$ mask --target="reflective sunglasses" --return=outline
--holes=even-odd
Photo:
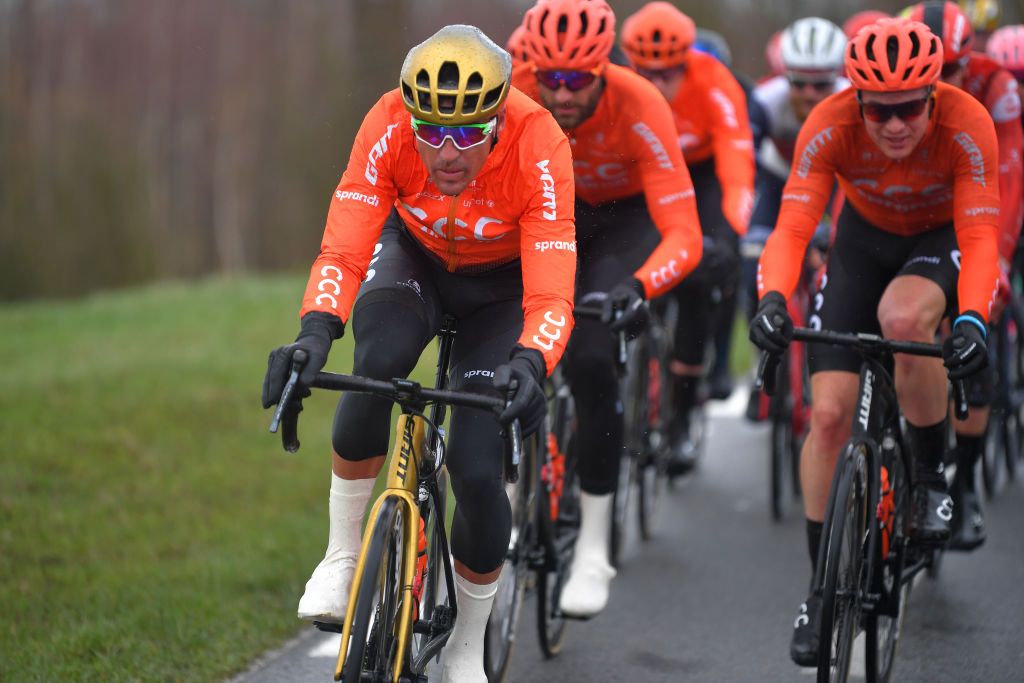
[[[931,92],[928,95],[920,99],[894,104],[885,104],[873,102],[863,102],[858,93],[858,101],[862,114],[866,119],[876,123],[886,123],[894,116],[906,122],[916,119],[923,114],[931,98]]]
[[[669,81],[686,73],[686,65],[680,65],[678,66],[661,69],[650,69],[636,68],[636,73],[641,76],[650,81],[658,80],[665,81]]]
[[[600,68],[589,71],[559,70],[539,70],[535,69],[534,73],[539,83],[551,90],[557,90],[564,85],[571,92],[577,92],[591,85],[600,74]]]
[[[416,138],[434,149],[441,149],[446,139],[451,139],[456,148],[460,150],[466,150],[481,144],[486,141],[493,132],[496,125],[496,119],[492,119],[484,123],[466,124],[455,126],[438,125],[411,117],[411,124]]]
[[[806,79],[795,76],[788,76],[788,80],[791,87],[796,90],[802,90],[806,87],[810,87],[818,93],[824,93],[833,89],[837,80],[833,78],[825,79]]]

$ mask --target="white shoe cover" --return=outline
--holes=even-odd
[[[559,606],[562,612],[568,616],[579,618],[590,618],[601,612],[606,607],[609,597],[611,580],[616,576],[616,571],[608,562],[605,555],[594,556],[585,557],[576,556],[570,569],[570,576],[561,593]]]
[[[344,621],[356,565],[356,557],[343,557],[337,556],[333,558],[324,558],[316,568],[306,584],[305,592],[298,603],[298,618],[334,623],[340,623]]]
[[[612,494],[594,495],[582,491],[580,501],[581,525],[567,582],[561,593],[559,607],[565,615],[580,618],[589,618],[603,610],[608,603],[610,583],[617,571],[608,562],[611,515]]]
[[[483,651],[485,630],[497,588],[497,581],[487,585],[473,584],[456,573],[455,578],[458,611],[455,626],[441,654],[442,674],[441,679],[442,683],[487,683],[487,677],[484,670]]]
[[[374,484],[374,479],[344,480],[333,473],[329,501],[329,529],[328,546],[324,558],[316,568],[308,581],[303,595],[299,602],[297,613],[299,618],[326,622],[341,623],[344,619],[358,556],[361,547],[362,523],[364,512]]]

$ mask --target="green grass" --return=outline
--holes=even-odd
[[[329,434],[335,398],[322,393],[306,401],[300,428],[302,451],[288,456],[267,429],[270,415],[258,405],[268,350],[295,337],[303,276],[212,280],[190,284],[168,284],[70,301],[0,306],[0,356],[5,362],[0,377],[0,653],[0,681],[217,681],[245,668],[256,656],[302,628],[293,611],[308,574],[323,555],[330,465]],[[336,343],[327,369],[348,372],[351,361],[350,337]],[[733,367],[739,372],[750,363],[744,334],[733,346]],[[434,356],[427,352],[415,376],[424,383],[432,379]]]
[[[0,384],[0,680],[213,681],[242,669],[258,654],[301,628],[293,613],[305,579],[324,551],[330,464],[329,433],[335,399],[327,394],[307,400],[300,427],[303,447],[297,455],[287,455],[267,429],[270,415],[258,403],[268,350],[294,338],[304,277],[278,277],[161,285],[77,301],[0,307],[0,355],[5,361]],[[337,343],[327,369],[349,371],[351,352],[348,337]],[[419,379],[431,379],[428,361]]]

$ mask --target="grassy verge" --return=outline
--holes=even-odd
[[[189,681],[222,679],[298,629],[293,609],[309,571],[321,557],[326,536],[326,502],[329,483],[329,425],[335,401],[329,395],[307,400],[300,431],[304,448],[295,456],[286,455],[267,427],[270,416],[259,407],[259,392],[269,348],[292,339],[297,328],[296,309],[305,279],[284,277],[159,286],[72,302],[0,307],[0,357],[6,359],[0,382],[0,598],[0,680],[142,680]],[[349,370],[351,350],[345,338],[332,354],[329,370]]]
[[[322,555],[326,533],[326,504],[329,481],[329,427],[335,399],[325,394],[307,400],[300,431],[303,447],[297,455],[285,455],[276,436],[266,433],[270,415],[259,407],[259,393],[268,350],[293,338],[304,277],[280,277],[163,285],[77,301],[0,307],[0,356],[6,360],[0,383],[0,680],[216,681],[245,668],[254,657],[300,629],[293,610],[309,572]],[[327,369],[350,369],[350,339],[338,341]],[[733,367],[740,371],[749,366],[749,350],[741,332],[733,346]],[[432,379],[434,357],[428,352],[415,376],[425,383]]]

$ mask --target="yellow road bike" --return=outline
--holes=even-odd
[[[426,681],[425,669],[445,644],[457,617],[453,569],[445,523],[447,484],[444,462],[445,436],[443,426],[446,405],[501,412],[507,401],[480,394],[445,390],[454,332],[453,320],[446,319],[441,331],[435,389],[424,388],[410,380],[377,381],[362,377],[320,372],[311,386],[316,388],[369,393],[392,400],[401,406],[385,486],[369,513],[343,625],[314,622],[319,629],[342,633],[334,679],[351,683],[373,682],[416,683]],[[298,449],[297,428],[298,407],[291,399],[304,358],[302,350],[295,352],[291,373],[270,429],[281,427],[283,444],[290,453]],[[507,481],[516,481],[523,446],[518,422],[513,422],[506,430],[505,472]],[[423,411],[430,405],[429,418]]]

